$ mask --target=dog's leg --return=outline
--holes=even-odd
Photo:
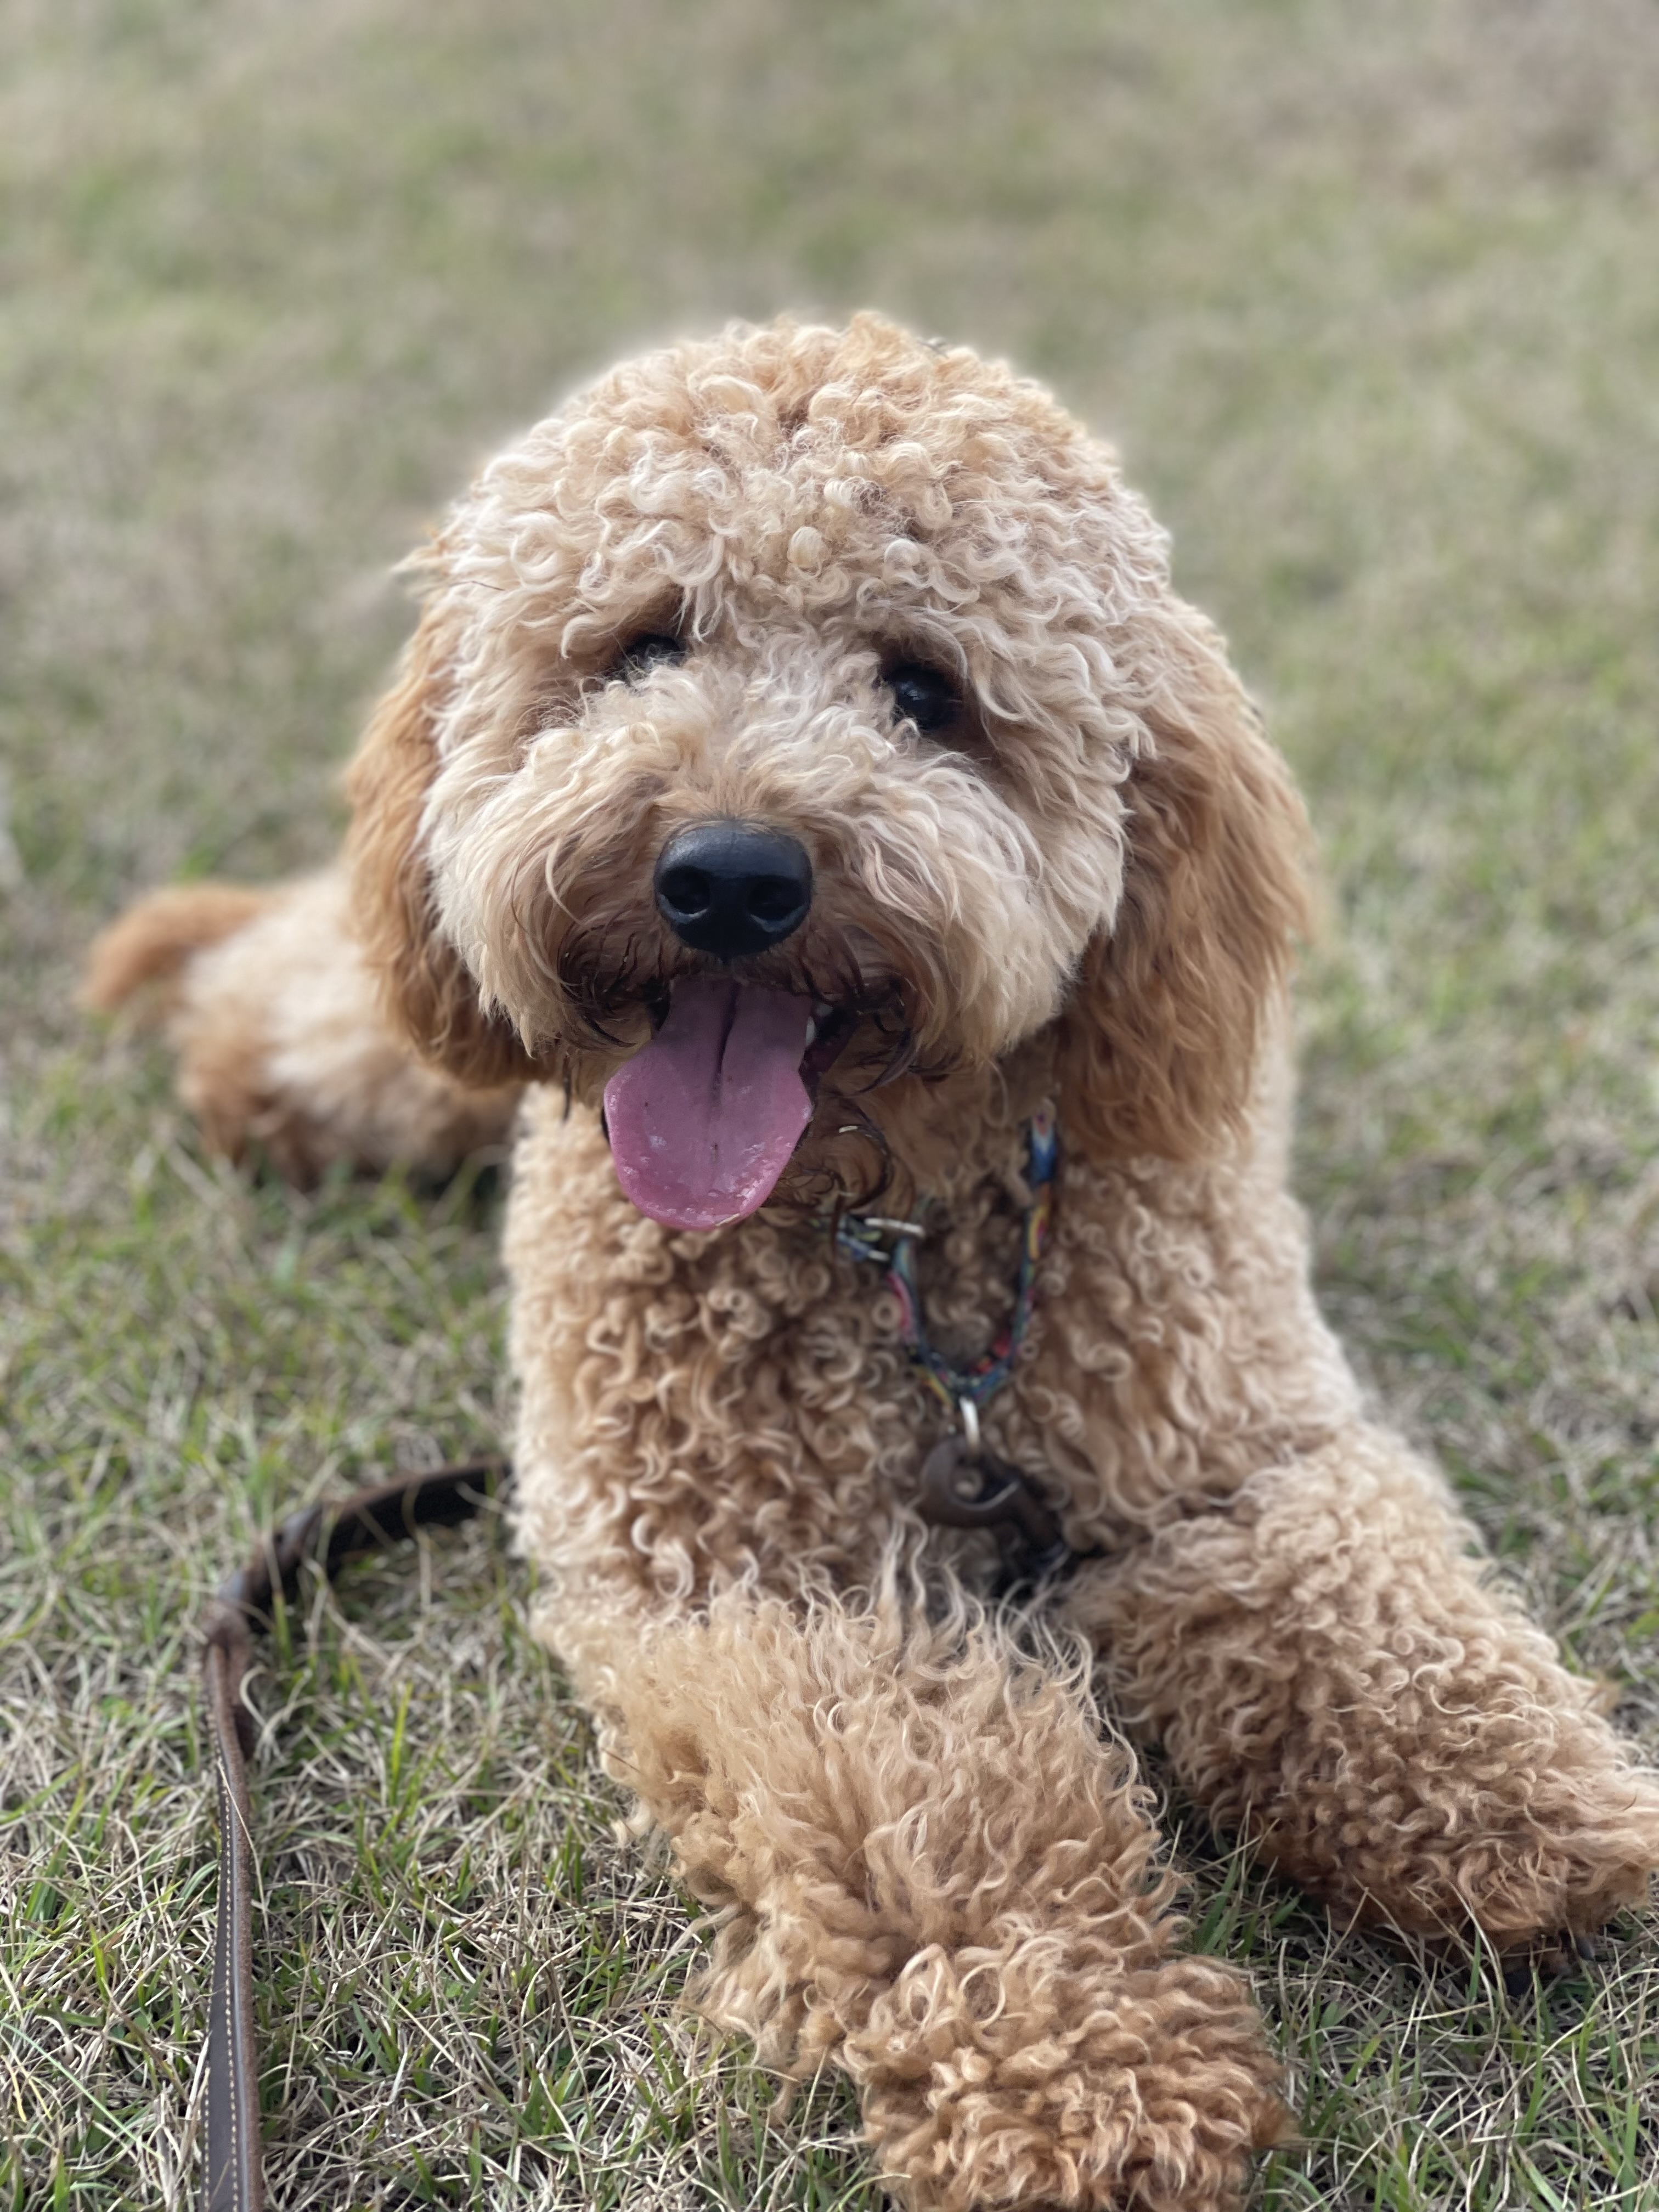
[[[1176,1954],[1172,1879],[1159,1865],[1150,1807],[1127,1748],[1103,1735],[1079,1683],[1019,1656],[994,1626],[906,1627],[894,1601],[862,1613],[743,1598],[717,1603],[708,1618],[650,1631],[574,1620],[560,1599],[554,1637],[610,1731],[612,1767],[672,1838],[686,1883],[724,1918],[696,2001],[715,2021],[752,2035],[767,2060],[799,2076],[827,2060],[853,2075],[882,2165],[916,2207],[1134,2207],[1144,2212],[1207,2212],[1237,2202],[1250,2149],[1277,2140],[1284,2127],[1273,2064],[1240,1974],[1219,1961]]]
[[[420,1061],[389,1026],[350,927],[345,874],[337,870],[258,892],[215,884],[173,887],[154,895],[123,915],[92,947],[85,997],[92,1006],[112,1011],[149,986],[159,989],[170,1039],[179,1054],[178,1091],[213,1148],[237,1159],[258,1148],[289,1181],[307,1184],[335,1162],[377,1171],[396,1163],[433,1175],[448,1174],[468,1153],[506,1139],[519,1097],[518,1085],[473,1091]]]
[[[1079,1583],[1071,1616],[1097,1639],[1126,1710],[1165,1745],[1183,1784],[1223,1824],[1257,1838],[1264,1857],[1329,1900],[1340,1914],[1427,1935],[1466,1935],[1472,1923],[1500,1949],[1565,1931],[1589,1931],[1643,1895],[1659,1856],[1659,1779],[1638,1769],[1597,1709],[1597,1686],[1562,1668],[1547,1637],[1523,1620],[1473,1551],[1475,1540],[1434,1477],[1386,1433],[1358,1424],[1322,1450],[1255,1475],[1224,1511],[1206,1510],[1169,1527]]]

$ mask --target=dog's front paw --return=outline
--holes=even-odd
[[[1239,1825],[1254,1827],[1263,1859],[1324,1899],[1343,1924],[1379,1924],[1433,1942],[1463,1944],[1477,1936],[1505,1959],[1594,1933],[1625,1908],[1642,1902],[1659,1860],[1659,1779],[1631,1764],[1623,1746],[1597,1717],[1566,1710],[1528,1713],[1522,1723],[1481,1732],[1479,1716],[1466,1716],[1462,1757],[1417,1750],[1415,1762],[1380,1735],[1347,1756],[1337,1779],[1313,1778],[1275,1808],[1271,1825],[1246,1816]]]
[[[1617,1912],[1645,1899],[1651,1873],[1659,1864],[1659,1780],[1628,1763],[1623,1746],[1593,1720],[1576,1742],[1577,1759],[1533,1774],[1529,1787],[1516,1789],[1507,1820],[1495,1820],[1488,1832],[1453,1831],[1441,1844],[1422,1838],[1408,1873],[1418,1898],[1431,1912],[1438,1897],[1454,1924],[1460,1907],[1493,1946],[1510,1956],[1571,1943],[1604,1926]]]
[[[861,2083],[866,2129],[884,2166],[921,2212],[1013,2212],[1013,2208],[1090,2208],[1090,2212],[1226,2212],[1242,2199],[1251,2155],[1294,2132],[1277,2092],[1279,2073],[1240,1975],[1212,1960],[1187,1957],[1126,1971],[1064,1959],[1053,1938],[1036,1934],[1000,1951],[926,1949],[912,1959],[847,2049],[847,2063]]]

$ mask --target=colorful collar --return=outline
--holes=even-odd
[[[961,1421],[974,1449],[977,1449],[978,1411],[1008,1382],[1035,1310],[1037,1272],[1051,1224],[1058,1155],[1058,1133],[1054,1115],[1045,1107],[1033,1115],[1027,1127],[1027,1181],[1033,1194],[1023,1217],[1021,1254],[1014,1310],[988,1351],[967,1367],[957,1367],[928,1342],[916,1273],[916,1250],[923,1231],[918,1224],[873,1216],[845,1216],[836,1227],[836,1245],[850,1256],[883,1267],[901,1308],[901,1333],[915,1362],[945,1407]]]

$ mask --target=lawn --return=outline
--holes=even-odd
[[[336,769],[408,620],[390,568],[489,447],[586,373],[647,338],[788,305],[837,313],[866,301],[1018,359],[1114,438],[1175,534],[1179,578],[1219,618],[1308,793],[1326,863],[1326,919],[1300,982],[1305,1083],[1297,1175],[1317,1225],[1321,1293],[1389,1416],[1438,1454],[1508,1574],[1659,1755],[1659,15],[1638,0],[17,0],[0,15],[0,2208],[187,2205],[214,1884],[192,1624],[210,1589],[270,1517],[306,1499],[504,1438],[495,1176],[487,1164],[435,1197],[392,1179],[298,1196],[204,1157],[151,1040],[88,1024],[71,998],[88,936],[139,887],[206,872],[256,878],[321,859],[338,833]],[[674,2000],[700,1941],[662,1863],[627,1837],[581,1716],[521,1625],[526,1580],[495,1521],[304,1595],[258,1677],[264,2091],[272,2206],[877,2207],[849,2100],[826,2081],[783,2110],[741,2051],[706,2044]],[[1261,2207],[1559,2212],[1659,2207],[1659,1921],[1621,1921],[1581,1974],[1542,1989],[1349,1936],[1206,1834],[1176,1802],[1199,1942],[1243,1960],[1290,2064],[1305,2142],[1263,2169]]]

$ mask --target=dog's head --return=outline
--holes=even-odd
[[[944,1081],[1046,1040],[1068,1145],[1091,1152],[1199,1157],[1221,1142],[1246,1103],[1261,1018],[1301,918],[1301,812],[1209,626],[1170,591],[1165,539],[1103,450],[1030,382],[865,315],[843,332],[784,322],[659,353],[621,368],[492,462],[422,556],[425,611],[398,682],[373,720],[350,777],[358,923],[394,1014],[422,1051],[471,1079],[552,1079],[605,1104],[623,1186],[659,1218],[699,1228],[747,1212],[811,1166],[823,1133],[879,1113],[882,1083]]]

